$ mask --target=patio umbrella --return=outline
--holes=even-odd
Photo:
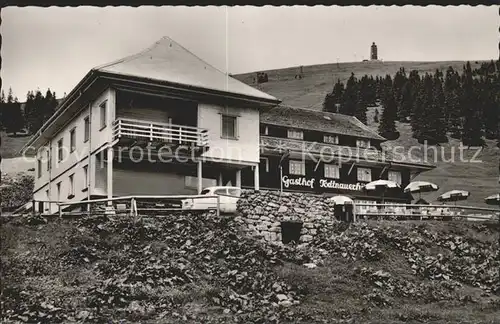
[[[421,198],[421,193],[437,191],[440,187],[435,184],[430,182],[422,181],[414,181],[416,182],[412,182],[405,187],[404,189],[404,193],[418,193],[419,195],[419,201]]]
[[[500,206],[500,194],[495,194],[490,196],[486,198],[485,197],[485,202],[490,205],[496,205]]]
[[[333,203],[335,205],[340,205],[353,204],[353,200],[349,197],[340,195],[336,196],[334,196],[328,199],[328,201]]]
[[[452,190],[441,195],[436,199],[439,201],[444,202],[453,201],[456,205],[456,201],[466,200],[470,195],[470,192],[462,190]]]
[[[485,197],[485,202],[489,205],[496,205],[500,207],[500,194],[495,194],[490,196],[486,198]],[[500,213],[499,215],[499,222],[500,220]]]
[[[371,191],[382,190],[382,204],[384,201],[384,197],[386,189],[389,189],[400,188],[400,185],[394,181],[386,180],[378,179],[380,180],[372,181],[365,185],[364,189],[367,191]]]

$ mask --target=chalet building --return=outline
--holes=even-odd
[[[425,163],[416,163],[403,151],[398,156],[382,151],[381,145],[386,139],[377,134],[354,117],[340,114],[288,107],[280,105],[275,107],[260,110],[260,188],[287,191],[297,191],[319,193],[327,195],[347,195],[353,197],[357,202],[374,203],[381,201],[381,192],[366,192],[363,187],[368,182],[380,179],[392,180],[400,184],[403,188],[419,173],[435,167]],[[412,197],[404,194],[400,188],[384,193],[384,202],[409,203]],[[251,187],[253,183],[250,174],[244,171],[243,186]]]
[[[354,117],[282,106],[277,98],[251,87],[214,68],[166,36],[146,50],[90,70],[60,104],[55,113],[27,143],[23,150],[35,153],[37,162],[34,189],[34,201],[78,202],[89,199],[133,195],[197,194],[204,187],[214,185],[233,185],[258,190],[262,188],[332,194],[347,194],[361,201],[378,201],[380,196],[363,192],[363,184],[376,179],[390,179],[406,185],[415,174],[433,168],[429,165],[398,161],[390,156],[383,157],[380,145],[385,139],[376,134]],[[35,203],[34,211],[57,212],[57,204]],[[399,192],[387,193],[386,198],[390,201],[407,202],[409,198]]]
[[[259,189],[259,110],[277,105],[279,100],[228,76],[205,62],[166,36],[143,52],[92,69],[64,99],[55,113],[26,144],[24,151],[36,151],[37,162],[34,189],[34,201],[81,201],[86,199],[130,195],[197,194],[204,186],[231,181],[238,186],[241,181],[241,170],[247,168],[254,174],[253,188]],[[56,204],[44,203],[33,206],[36,211],[56,212]]]

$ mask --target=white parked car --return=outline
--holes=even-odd
[[[213,196],[219,196],[219,200],[220,212],[225,213],[235,213],[237,208],[237,203],[241,196],[241,189],[237,187],[225,186],[216,186],[212,187],[207,187],[201,191],[200,195],[212,196],[212,197],[200,198],[188,198],[182,200],[182,210],[200,210],[217,209],[217,198]]]

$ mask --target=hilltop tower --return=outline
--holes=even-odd
[[[371,60],[378,60],[377,47],[377,46],[374,41],[371,46],[371,50],[370,57]]]

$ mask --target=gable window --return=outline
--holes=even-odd
[[[76,127],[70,130],[70,152],[73,152],[75,150],[76,146]]]
[[[356,146],[360,148],[370,148],[370,142],[369,140],[359,139],[357,140],[356,141]]]
[[[289,129],[288,132],[287,136],[288,138],[297,139],[303,139],[303,131],[291,129]]]
[[[330,164],[325,164],[324,167],[324,174],[325,178],[329,178],[338,179],[340,178],[340,172],[339,167],[338,165]]]
[[[68,198],[73,198],[74,196],[74,174],[71,174],[69,177],[69,187]]]
[[[399,184],[400,186],[402,183],[402,175],[400,171],[389,171],[388,174],[388,179],[389,181],[393,181]]]
[[[291,160],[289,162],[289,174],[298,175],[305,175],[305,161],[301,161]]]
[[[61,138],[58,142],[58,162],[61,162],[62,161],[64,157],[63,150],[64,149],[63,146],[63,138]]]
[[[88,187],[88,165],[86,165],[83,167],[84,177],[84,189],[87,189]]]
[[[42,175],[42,160],[43,159],[39,158],[37,160],[37,168],[38,173],[37,175],[39,179]]]
[[[99,105],[100,115],[100,130],[104,129],[107,125],[107,119],[106,121],[107,115],[107,101],[105,101]]]
[[[358,168],[357,171],[357,177],[358,181],[367,182],[373,181],[372,180],[371,173],[371,169],[365,168]]]
[[[84,142],[87,142],[89,140],[90,134],[90,120],[88,115],[84,120]]]
[[[221,115],[221,121],[222,127],[221,136],[224,138],[236,139],[237,137],[237,117],[233,116],[225,115]]]
[[[334,144],[339,144],[339,140],[338,136],[332,135],[324,135],[324,141],[325,143]]]

